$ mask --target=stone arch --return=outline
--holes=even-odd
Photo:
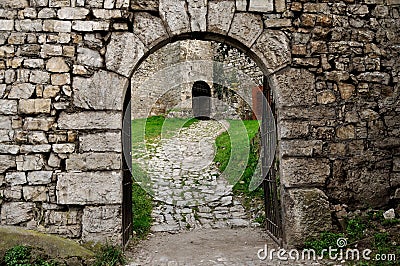
[[[296,131],[296,125],[288,123],[280,124],[280,114],[286,112],[282,109],[301,106],[308,107],[314,105],[316,94],[314,80],[310,71],[291,68],[291,56],[289,39],[283,31],[263,28],[262,13],[241,12],[237,10],[233,1],[209,1],[208,4],[196,2],[199,6],[193,8],[191,0],[186,7],[186,2],[173,0],[160,1],[159,16],[148,12],[136,12],[133,16],[133,32],[112,32],[106,48],[105,59],[106,70],[117,74],[121,77],[129,78],[147,56],[168,43],[188,39],[195,39],[209,41],[216,41],[228,44],[247,54],[260,68],[267,77],[267,84],[274,91],[278,113],[278,150],[287,151],[288,147],[281,147],[280,137],[292,130]],[[281,189],[282,200],[284,241],[289,244],[301,244],[306,238],[323,230],[328,230],[332,227],[328,200],[321,188],[329,175],[329,161],[325,159],[313,159],[313,169],[303,169],[300,165],[304,159],[284,158],[285,152],[279,152]],[[128,98],[126,90],[120,90],[116,97]],[[285,117],[287,120],[292,115],[289,110]],[[308,202],[318,202],[318,208]],[[305,174],[308,178],[302,179]]]

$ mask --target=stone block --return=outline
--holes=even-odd
[[[122,221],[121,206],[105,205],[107,206],[89,206],[85,207],[82,219],[82,241],[88,241],[99,242],[110,241],[113,243],[117,243],[121,242],[122,238]]]
[[[326,3],[304,3],[303,6],[303,11],[307,13],[321,13],[325,14],[328,13],[329,9],[328,4]]]
[[[99,52],[88,48],[78,47],[77,52],[78,53],[77,58],[78,63],[89,66],[96,67],[101,67],[103,64],[103,60]]]
[[[13,115],[17,114],[17,101],[13,100],[1,100],[0,98],[0,114],[9,115]]]
[[[77,205],[100,204],[120,204],[122,201],[122,176],[121,172],[108,171],[110,172],[89,172],[73,173],[75,172],[61,173],[57,173],[57,184],[56,188],[57,202],[59,204],[73,204]]]
[[[69,171],[93,171],[93,170],[97,171],[102,170],[121,170],[121,153],[84,153],[82,154],[71,154],[66,161],[66,170]]]
[[[193,1],[188,1],[188,10],[191,28],[191,31],[194,32],[202,31],[206,31],[207,25],[206,20],[207,22],[206,16],[207,18],[207,9],[208,1],[206,0],[197,0]]]
[[[43,168],[44,164],[43,156],[41,155],[19,155],[21,156],[17,156],[16,161],[17,170],[20,171],[29,171],[40,170]]]
[[[350,98],[352,96],[355,89],[355,86],[351,84],[343,83],[339,83],[338,88],[342,99],[346,100]]]
[[[21,99],[19,103],[18,109],[20,113],[27,114],[29,114],[50,113],[51,107],[51,99]]]
[[[31,83],[40,84],[44,84],[48,83],[50,79],[50,75],[48,72],[39,70],[33,70],[30,75],[29,80]]]
[[[108,31],[110,26],[110,22],[108,21],[73,21],[72,24],[72,29],[76,31],[86,32],[99,31]]]
[[[35,131],[33,130],[49,131],[52,127],[54,123],[54,118],[50,117],[38,118],[30,117],[26,117],[23,124],[23,129],[26,130],[30,130]]]
[[[309,122],[301,121],[293,121],[281,120],[279,124],[279,137],[282,139],[297,139],[306,137],[309,133],[309,126],[310,128]]]
[[[130,6],[133,10],[150,11],[157,11],[158,13],[159,7],[159,0],[131,0],[130,2]]]
[[[280,143],[280,153],[282,157],[288,156],[292,156],[294,157],[299,156],[303,156],[312,157],[313,156],[322,154],[322,146],[323,142],[320,140],[282,140]]]
[[[20,152],[20,153],[24,154],[35,153],[46,153],[50,151],[51,149],[51,145],[47,144],[40,144],[38,145],[21,145]]]
[[[275,8],[276,12],[284,12],[286,9],[286,0],[275,0]]]
[[[14,131],[10,130],[6,130],[0,129],[0,143],[3,142],[9,142],[14,140]]]
[[[112,33],[110,42],[107,47],[106,56],[105,54],[106,62],[106,68],[109,70],[114,71],[126,77],[130,77],[130,76],[136,65],[143,56],[146,50],[144,45],[139,38],[135,34],[124,32],[126,33]]]
[[[71,5],[71,4],[70,0],[49,0],[49,7],[67,7]]]
[[[236,9],[239,11],[247,11],[247,0],[235,0],[236,4]]]
[[[168,38],[168,34],[165,29],[162,23],[161,19],[148,13],[143,12],[139,12],[134,14],[134,32],[147,47],[153,47],[161,41]]]
[[[0,19],[0,31],[13,31],[14,27],[14,20],[8,20]]]
[[[48,85],[48,87],[47,85],[43,91],[43,98],[54,98],[58,95],[60,91],[60,87],[58,86]]]
[[[286,18],[284,19],[268,19],[264,20],[265,27],[268,28],[275,28],[290,27],[292,24],[291,20]]]
[[[7,183],[13,186],[17,185],[21,185],[26,184],[27,180],[26,174],[23,172],[8,172],[10,173],[6,173],[5,180]]]
[[[94,9],[93,12],[94,17],[100,19],[111,19],[120,18],[122,17],[122,13],[121,10],[117,10],[101,9]]]
[[[373,170],[363,169],[355,169],[347,170],[349,166],[354,164],[350,162],[335,162],[333,174],[332,178],[329,181],[327,188],[327,195],[335,201],[338,202],[347,204],[353,208],[376,208],[384,206],[388,204],[390,197],[390,174],[388,170],[382,169]]]
[[[11,88],[10,92],[8,96],[9,99],[27,99],[32,96],[33,93],[35,89],[35,87],[33,84],[27,83],[19,83],[21,84],[12,85]]]
[[[5,130],[7,129],[11,130],[12,128],[12,122],[11,117],[7,116],[0,116],[0,128]]]
[[[107,132],[103,133],[98,133],[83,135],[80,138],[80,151],[87,152],[121,152],[121,133]]]
[[[18,145],[14,145],[0,144],[0,154],[12,154],[14,155],[19,153],[20,147]]]
[[[224,35],[228,33],[231,23],[233,19],[235,8],[235,3],[232,1],[209,1],[209,7],[207,21],[207,29],[208,31]]]
[[[336,130],[336,134],[337,138],[342,139],[354,139],[355,137],[355,129],[354,125],[347,125],[343,126],[339,126]]]
[[[293,246],[302,247],[307,239],[319,236],[319,233],[332,230],[332,221],[329,201],[324,192],[316,188],[310,189],[290,189],[286,191],[283,196],[284,213],[285,217],[284,222],[284,230],[286,237],[287,244]]]
[[[14,200],[21,200],[22,198],[22,186],[18,185],[14,186],[12,186],[5,189],[4,192],[4,198]]]
[[[85,8],[77,7],[63,7],[57,11],[57,17],[60,19],[70,19],[72,20],[85,19],[88,14],[89,14],[89,10]]]
[[[102,112],[84,111],[86,112],[71,113],[61,112],[58,122],[59,129],[122,129],[122,120],[121,113],[111,112]]]
[[[51,171],[31,171],[33,172],[29,172],[27,176],[27,180],[29,185],[43,185],[51,183],[52,179],[52,176],[53,172]]]
[[[52,146],[53,152],[61,154],[69,153],[73,153],[75,150],[75,144],[71,143],[66,143],[62,144],[52,144]]]
[[[310,72],[306,70],[302,69],[293,69],[291,68],[287,70],[279,73],[272,76],[276,93],[276,100],[278,105],[283,106],[309,106],[315,103],[316,94],[315,87],[315,79],[314,75]]]
[[[231,37],[238,40],[248,47],[251,47],[253,43],[254,43],[263,31],[263,22],[260,15],[249,13],[236,13],[233,19],[231,27],[228,33]]]
[[[111,72],[101,70],[95,73],[91,78],[85,78],[77,77],[73,79],[74,101],[74,105],[82,108],[94,110],[122,110],[123,106],[123,98],[122,96],[129,84],[129,80],[126,78]]]
[[[330,172],[330,165],[328,159],[312,158],[282,158],[280,166],[281,174],[281,180],[282,184],[286,187],[294,187],[304,185],[324,186],[327,179],[328,179]]]
[[[43,24],[43,29],[44,31],[53,32],[62,32],[66,33],[71,32],[72,24],[70,21],[51,20],[50,20],[45,20]]]
[[[51,72],[59,73],[68,72],[70,69],[68,65],[66,64],[65,60],[61,57],[53,57],[49,59],[46,64],[46,69]]]
[[[290,63],[291,59],[291,55],[289,45],[289,41],[285,34],[281,31],[275,30],[265,30],[262,34],[257,40],[255,44],[253,49],[262,61],[266,68],[270,73],[276,72],[277,70]]]
[[[327,104],[334,103],[336,101],[336,97],[333,91],[329,90],[325,90],[317,93],[317,103],[322,104]]]
[[[39,19],[35,20],[27,19],[23,19],[25,20],[16,20],[15,23],[15,29],[16,31],[27,32],[41,32],[43,29],[42,20]]]
[[[249,11],[260,12],[268,12],[273,11],[274,7],[274,1],[272,0],[250,0],[249,9]]]
[[[15,156],[7,155],[0,155],[0,174],[5,172],[7,170],[11,168],[15,168],[16,166],[16,161]]]
[[[48,191],[47,187],[43,186],[35,186],[29,187],[31,186],[26,186],[24,187],[23,188],[23,192],[24,198],[26,201],[35,202],[43,202],[47,201],[47,191]]]
[[[186,32],[190,32],[190,25],[189,16],[187,12],[186,2],[178,0],[160,0],[159,9],[160,15],[162,19],[169,27],[170,32],[174,35],[178,35]]]
[[[61,86],[66,85],[71,83],[70,76],[70,74],[68,73],[63,73],[61,74],[52,74],[51,77],[51,83],[52,85]]]
[[[1,222],[2,224],[13,225],[17,225],[24,222],[28,222],[30,220],[34,218],[35,204],[31,202],[6,202],[2,204],[1,213]]]

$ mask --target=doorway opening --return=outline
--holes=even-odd
[[[193,114],[194,118],[205,120],[210,119],[211,109],[211,90],[209,85],[204,81],[197,81],[193,84],[192,91],[192,106]]]
[[[264,215],[270,206],[276,207],[272,213],[280,212],[279,200],[277,190],[276,171],[272,173],[268,171],[271,160],[275,155],[276,135],[275,119],[266,100],[261,104],[265,113],[260,114],[260,102],[253,91],[260,91],[272,101],[272,93],[266,85],[268,79],[253,61],[237,49],[225,44],[195,40],[185,40],[168,44],[150,55],[139,67],[131,79],[132,127],[133,145],[132,150],[134,183],[142,188],[149,195],[153,206],[150,214],[151,226],[143,231],[164,232],[177,232],[181,230],[191,230],[198,227],[247,226],[254,224],[268,227],[266,223],[273,222],[276,227],[282,228],[280,216],[270,219]],[[260,194],[260,200],[255,214],[248,214],[240,201],[235,198],[235,193],[242,193],[246,196],[253,197]],[[229,141],[213,150],[218,137],[224,135]],[[216,157],[221,150],[229,150],[222,161]],[[280,231],[271,230],[278,241],[281,237]],[[128,208],[129,200],[125,200],[124,208]],[[133,230],[137,231],[135,221],[134,217]],[[260,169],[256,169],[257,162],[261,163]],[[139,212],[133,209],[133,216]],[[166,52],[166,56],[158,53]],[[135,191],[133,197],[135,203]]]

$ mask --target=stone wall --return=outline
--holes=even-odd
[[[193,81],[189,82],[186,77],[193,75],[190,65],[197,60],[209,60],[215,63],[213,69],[206,69],[206,77],[211,89],[212,101],[211,117],[218,119],[237,118],[247,119],[252,117],[252,98],[248,88],[263,84],[263,73],[254,61],[234,47],[214,41],[185,40],[168,44],[151,54],[140,65],[131,78],[132,98],[132,118],[143,118],[154,115],[162,115],[191,117]],[[166,88],[167,79],[170,79],[172,75],[179,78],[177,79],[184,83],[176,84],[171,88]]]
[[[225,42],[247,52],[269,78],[270,87],[275,91],[278,124],[278,143],[285,239],[288,244],[301,244],[305,238],[331,228],[333,206],[345,204],[352,209],[398,204],[400,196],[399,45],[399,0],[326,1],[316,2],[307,1],[211,0],[207,1],[159,0],[1,0],[0,6],[0,169],[1,223],[17,225],[88,241],[121,241],[123,207],[128,208],[129,202],[122,204],[121,138],[124,96],[132,74],[139,64],[149,53],[173,40],[195,38]]]

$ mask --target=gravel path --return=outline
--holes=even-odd
[[[190,127],[181,129],[178,134],[155,143],[150,148],[143,152],[135,160],[147,173],[149,181],[146,188],[154,196],[155,206],[152,215],[154,221],[151,232],[176,232],[190,229],[207,228],[239,227],[252,225],[247,216],[245,210],[239,201],[234,199],[231,185],[223,178],[219,178],[220,172],[213,160],[215,153],[215,138],[227,129],[229,123],[210,120],[194,123]]]

